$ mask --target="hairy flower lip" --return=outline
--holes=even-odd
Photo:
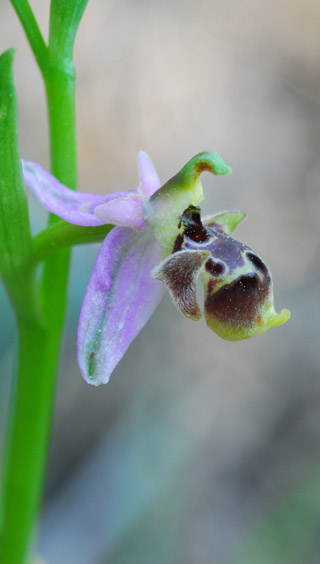
[[[166,258],[152,271],[152,275],[166,285],[174,302],[183,314],[196,321],[201,318],[201,311],[197,302],[196,289],[198,281],[202,282],[205,295],[204,312],[207,325],[221,337],[228,340],[238,340],[245,339],[264,332],[274,325],[279,325],[288,320],[290,313],[286,310],[276,313],[273,306],[273,285],[270,271],[260,257],[250,248],[229,236],[244,217],[243,213],[237,211],[218,214],[201,222],[200,211],[191,207],[183,212],[181,231],[175,241],[172,255]]]

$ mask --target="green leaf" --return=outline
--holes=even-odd
[[[9,50],[0,56],[0,178],[0,269],[5,272],[12,273],[24,262],[30,259],[32,249],[27,200],[24,188],[20,157],[18,151],[17,120],[17,103],[13,80],[12,66],[14,54],[14,50]]]
[[[13,80],[12,63],[13,65],[14,50],[9,50],[0,56],[0,272],[3,277],[6,288],[20,321],[24,319],[31,323],[41,323],[41,317],[34,262],[32,253],[33,251],[28,209],[28,205],[23,182],[21,162],[18,150],[17,119],[17,103]]]

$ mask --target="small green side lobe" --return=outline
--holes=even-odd
[[[227,235],[230,235],[245,218],[246,217],[244,213],[236,210],[237,211],[229,211],[221,212],[212,216],[206,217],[202,219],[205,225],[216,227],[220,227]]]
[[[188,162],[181,170],[155,193],[150,200],[149,207],[149,212],[147,218],[154,227],[164,255],[167,256],[171,253],[174,241],[177,234],[177,227],[184,210],[191,206],[198,206],[204,198],[200,178],[201,172],[208,171],[215,175],[221,175],[230,174],[232,170],[217,153],[211,152],[201,152],[191,159]]]

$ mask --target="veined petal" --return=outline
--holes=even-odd
[[[144,218],[145,212],[143,202],[141,196],[134,193],[129,194],[129,195],[119,198],[114,199],[106,203],[97,206],[94,211],[95,215],[104,223],[108,223],[120,226],[129,227],[139,230],[143,230],[147,227]]]
[[[138,155],[138,169],[140,181],[139,184],[138,191],[142,196],[147,197],[151,197],[160,187],[160,182],[157,174],[154,168],[151,160],[147,153],[141,150]]]
[[[108,382],[111,373],[126,351],[130,344],[148,320],[156,308],[163,294],[163,288],[161,284],[150,276],[150,272],[160,259],[155,238],[149,232],[137,233],[128,228],[120,227],[115,227],[106,238],[102,244],[98,254],[92,275],[87,288],[81,311],[78,332],[78,361],[82,374],[86,381],[94,385]]]
[[[105,196],[94,194],[77,192],[68,188],[61,183],[53,176],[36,163],[26,161],[22,161],[24,179],[26,185],[36,196],[43,205],[51,212],[73,224],[87,226],[95,226],[102,225],[107,222],[100,219],[95,215],[94,211],[97,206],[108,202],[116,198],[127,196],[130,192],[121,192],[110,194]]]

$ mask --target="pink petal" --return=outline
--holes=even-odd
[[[139,230],[145,229],[146,225],[144,220],[145,212],[141,196],[135,194],[131,194],[124,197],[115,199],[107,203],[100,205],[95,208],[95,215],[104,223],[108,223],[121,226],[128,227]]]
[[[101,225],[107,222],[100,219],[95,215],[94,211],[97,206],[105,203],[125,195],[127,196],[130,192],[120,192],[104,196],[95,194],[77,192],[68,188],[61,183],[52,175],[46,171],[37,163],[22,161],[24,180],[26,185],[36,196],[43,205],[51,212],[71,223],[76,225],[93,226]]]
[[[123,227],[115,227],[106,238],[102,244],[97,257],[94,269],[87,287],[86,293],[82,306],[78,330],[78,363],[83,376],[87,382],[96,385],[108,382],[111,373],[126,351],[130,344],[148,320],[156,308],[163,294],[163,286],[150,276],[150,272],[160,259],[156,241],[149,232],[139,233]]]
[[[147,153],[141,150],[138,155],[138,168],[140,181],[138,191],[143,196],[147,197],[151,197],[160,187],[160,182],[157,174],[154,168],[151,160]]]

